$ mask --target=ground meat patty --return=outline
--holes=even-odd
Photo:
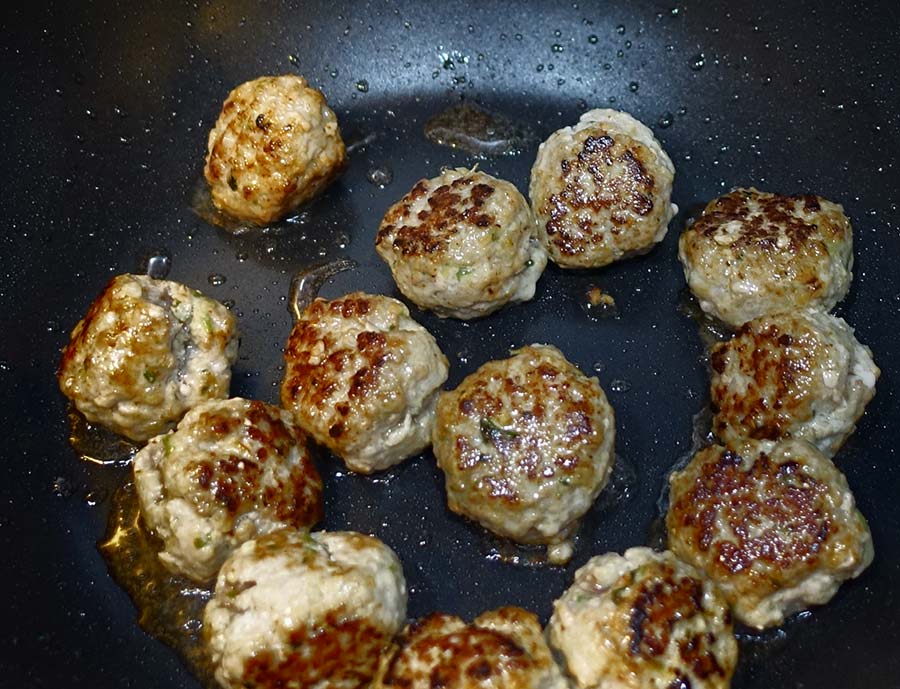
[[[354,689],[367,686],[377,668],[379,655],[403,625],[406,614],[406,587],[400,563],[393,551],[376,538],[352,532],[310,532],[285,528],[244,544],[222,565],[213,596],[205,609],[203,631],[216,679],[226,689],[285,689]]]
[[[235,217],[260,224],[268,223],[278,219],[320,192],[336,178],[345,164],[345,149],[334,112],[329,108],[322,93],[308,85],[304,78],[296,75],[262,77],[243,83],[231,91],[208,138],[208,151],[204,172],[215,206]]]
[[[86,316],[76,325],[64,350],[58,373],[60,389],[86,418],[140,443],[172,428],[187,410],[206,400],[226,398],[229,391],[232,364],[236,361],[238,344],[235,318],[222,304],[180,283],[153,279],[147,276],[124,274],[114,278],[91,306]]]
[[[408,194],[390,208],[381,223],[376,239],[376,250],[388,264],[400,291],[414,303],[439,315],[466,319],[486,315],[508,303],[527,301],[534,296],[536,283],[547,262],[546,252],[536,237],[536,226],[528,203],[513,185],[480,171],[460,168],[446,170],[434,179],[419,181]]]
[[[626,113],[603,108],[583,113],[577,125],[556,130],[540,147],[531,172],[529,192],[542,242],[547,246],[551,260],[564,268],[584,268],[599,267],[649,250],[665,236],[669,222],[677,212],[677,207],[670,202],[675,168],[650,129]]]
[[[567,685],[546,644],[536,615],[515,607],[505,607],[479,615],[470,625],[454,615],[434,613],[408,626],[384,655],[372,689],[541,689],[567,689]]]
[[[344,460],[350,469],[364,473],[385,469],[422,450],[430,443],[437,395],[448,374],[448,363],[434,339],[423,327],[410,318],[408,310],[401,302],[387,297],[356,292],[331,301],[317,299],[303,311],[290,336],[285,352],[286,369],[281,389],[282,405],[293,414],[296,422],[318,441]]]
[[[833,463],[808,442],[792,439],[780,442],[748,441],[730,450],[716,444],[699,451],[684,470],[673,473],[670,479],[670,505],[666,519],[670,548],[684,560],[701,569],[719,585],[740,622],[759,629],[781,624],[788,614],[829,601],[843,581],[858,576],[872,560],[873,550],[868,524],[857,509],[846,479]]]
[[[710,352],[711,376],[711,402],[714,410],[713,431],[726,444],[744,437],[773,440],[794,436],[812,442],[827,456],[833,456],[855,428],[855,423],[875,393],[875,384],[880,374],[869,349],[857,341],[850,326],[842,319],[817,311],[797,311],[761,317],[742,325],[732,340],[715,345]]]
[[[171,570],[201,581],[213,577],[229,554],[242,543],[283,526],[309,527],[322,518],[322,481],[306,450],[304,433],[294,426],[287,411],[260,402],[236,398],[204,402],[187,413],[173,432],[153,438],[134,458],[134,476],[144,522],[165,544],[159,558]]]
[[[568,540],[607,481],[614,458],[614,414],[596,378],[587,378],[553,346],[533,345],[518,350],[508,359],[488,362],[464,380],[457,389],[442,394],[438,402],[433,444],[438,464],[444,473],[450,510],[475,520],[498,535],[526,544],[550,544],[550,560],[562,563],[572,555]]]
[[[788,196],[762,192],[752,188],[735,190],[710,202],[700,217],[683,232],[679,244],[679,254],[688,284],[703,310],[731,325],[738,326],[758,316],[808,307],[829,310],[847,294],[852,277],[852,228],[841,206],[814,195]]]
[[[736,666],[738,651],[727,603],[715,585],[694,568],[680,561],[669,551],[655,552],[646,547],[628,549],[623,555],[611,553],[594,557],[576,572],[572,586],[556,601],[548,627],[549,642],[563,660],[564,666],[577,689],[726,689]]]

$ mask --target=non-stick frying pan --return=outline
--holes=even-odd
[[[832,602],[767,634],[743,634],[736,687],[900,687],[900,538],[900,477],[895,448],[900,273],[897,200],[900,15],[896,2],[851,3],[604,2],[354,3],[331,0],[290,3],[20,3],[6,8],[2,43],[4,208],[1,378],[6,435],[0,518],[5,633],[0,654],[0,687],[196,687],[177,655],[139,629],[130,599],[111,579],[95,544],[103,535],[112,491],[129,477],[129,468],[85,463],[68,443],[67,407],[53,380],[59,351],[75,323],[112,274],[140,270],[147,254],[167,252],[172,262],[171,277],[233,303],[244,334],[231,392],[276,402],[283,345],[291,324],[285,300],[292,273],[314,261],[348,255],[360,264],[323,287],[326,297],[357,289],[396,295],[389,273],[372,249],[381,213],[420,177],[435,175],[441,166],[474,164],[525,189],[537,142],[591,106],[627,109],[653,127],[677,166],[674,200],[681,208],[663,244],[649,255],[591,272],[546,271],[534,301],[475,322],[444,321],[414,310],[451,359],[450,387],[485,361],[531,341],[557,344],[582,370],[596,370],[618,414],[619,492],[603,496],[584,524],[572,564],[564,569],[509,563],[505,549],[445,509],[441,478],[429,453],[374,479],[347,476],[339,462],[321,456],[328,494],[325,526],[374,532],[390,544],[405,563],[412,617],[440,609],[468,616],[504,603],[523,605],[545,618],[577,567],[593,554],[651,542],[665,473],[690,448],[693,415],[705,405],[706,373],[698,325],[686,314],[684,284],[675,249],[677,236],[700,204],[736,185],[791,193],[814,192],[843,203],[855,226],[856,264],[852,293],[838,308],[883,367],[877,396],[838,459],[873,530],[877,559],[861,578],[844,586]],[[267,231],[232,235],[202,220],[191,208],[209,129],[228,90],[245,79],[282,72],[300,72],[324,91],[339,115],[346,141],[356,143],[346,175],[302,214]],[[533,128],[536,136],[519,155],[480,160],[426,140],[422,129],[429,117],[464,100]],[[620,317],[595,320],[582,307],[592,284],[615,296]]]

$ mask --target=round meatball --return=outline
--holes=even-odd
[[[742,325],[732,340],[715,345],[710,352],[711,376],[711,402],[714,410],[713,431],[725,444],[744,437],[772,440],[789,437],[799,438],[812,442],[827,456],[833,456],[855,428],[855,423],[875,393],[875,384],[880,374],[869,349],[857,341],[850,326],[842,319],[817,311],[797,311],[760,317]]]
[[[285,526],[303,527],[315,524],[322,516],[322,481],[306,450],[304,434],[294,426],[286,411],[260,402],[238,398],[205,402],[188,412],[173,432],[153,438],[134,458],[134,477],[144,522],[164,543],[159,559],[171,570],[200,581],[213,577],[227,557],[243,542]]]
[[[91,306],[86,316],[76,325],[64,350],[58,373],[60,389],[86,418],[139,443],[171,429],[187,410],[206,400],[227,398],[231,376],[231,367],[237,356],[236,320],[225,306],[180,283],[125,273],[114,278]]]
[[[282,405],[292,413],[297,423],[318,441],[344,460],[351,470],[366,473],[385,469],[423,450],[430,442],[437,395],[448,374],[448,363],[433,337],[419,324],[410,318],[408,310],[401,302],[387,297],[356,292],[334,300],[315,299],[302,313],[291,333],[285,352],[286,369],[281,389]]]
[[[319,193],[337,177],[345,165],[346,154],[335,114],[328,106],[322,93],[308,85],[304,78],[295,75],[261,77],[242,84],[231,91],[209,136],[204,174],[209,184],[214,205],[219,209],[237,218],[262,225],[277,220]]]
[[[527,202],[513,185],[476,170],[447,169],[435,179],[419,181],[408,194],[390,208],[381,223],[376,239],[376,250],[389,265],[399,290],[414,303],[439,315],[467,319],[487,315],[508,303],[528,301],[534,296],[536,283],[547,263],[546,251],[537,239],[535,222]]]
[[[852,277],[852,230],[841,206],[814,195],[790,196],[767,193],[752,188],[735,190],[710,202],[697,220],[684,231],[679,242],[679,255],[688,285],[704,311],[733,326],[738,326],[758,316],[810,307],[829,310],[847,294]]]
[[[538,225],[540,239],[547,246],[551,260],[562,268],[593,268],[648,251],[665,237],[669,222],[679,209],[670,201],[674,176],[674,166],[649,128],[627,113],[606,109],[596,109],[584,113],[576,125],[559,129],[540,145],[531,173],[529,193]]]
[[[489,689],[567,689],[567,684],[553,659],[543,636],[540,623],[534,614],[515,607],[505,607],[479,615],[470,625],[454,615],[435,613],[407,626],[391,648],[383,654],[379,670],[371,689]]]
[[[556,601],[548,627],[549,644],[558,652],[577,689],[668,689],[688,687],[695,689],[728,688],[736,665],[738,652],[727,603],[714,584],[692,567],[680,561],[669,551],[657,552],[645,547],[630,548],[622,555],[611,553],[593,557],[577,571],[572,586]]]
[[[571,555],[570,538],[608,479],[614,458],[614,414],[596,378],[587,378],[553,346],[531,345],[516,351],[511,358],[485,363],[451,392],[442,393],[438,402],[433,442],[437,461],[445,476],[449,509],[474,520],[496,534],[524,544],[548,544],[550,561],[563,564]]]
[[[791,439],[776,443],[768,441],[747,441],[731,450],[714,444],[698,452],[685,469],[670,476],[670,505],[667,516],[669,547],[682,559],[705,571],[706,575],[718,583],[739,621],[759,629],[781,624],[790,613],[827,602],[845,580],[858,576],[872,561],[873,549],[868,524],[857,509],[844,475],[811,444],[801,440]]]
[[[406,587],[400,563],[393,551],[376,538],[352,532],[312,533],[285,528],[244,544],[222,566],[213,595],[204,612],[204,634],[217,681],[227,689],[282,689],[354,689],[368,685],[377,668],[379,655],[403,625],[406,614]]]

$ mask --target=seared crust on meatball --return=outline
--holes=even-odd
[[[547,262],[546,251],[537,239],[535,223],[528,203],[512,184],[479,171],[460,168],[446,170],[437,178],[420,180],[407,195],[389,209],[381,223],[376,239],[376,250],[389,265],[399,290],[414,303],[439,315],[466,319],[486,315],[509,303],[527,301],[533,297],[536,283]]]
[[[542,242],[547,246],[552,261],[564,268],[583,268],[600,267],[621,259],[648,251],[665,237],[669,221],[677,212],[677,207],[670,202],[675,168],[651,130],[627,113],[605,109],[596,109],[583,114],[577,125],[557,130],[540,146],[531,174],[529,191]]]
[[[841,206],[814,195],[790,196],[767,193],[752,188],[735,190],[710,202],[699,219],[685,230],[679,241],[679,254],[688,284],[703,310],[731,325],[738,326],[758,316],[808,307],[829,310],[847,294],[852,277],[852,228]]]
[[[647,547],[630,548],[622,555],[611,553],[594,557],[576,572],[572,586],[556,601],[548,627],[549,643],[564,661],[564,667],[578,689],[669,689],[684,687],[695,689],[728,688],[736,665],[738,651],[727,603],[715,585],[694,568],[680,561],[669,551],[655,552]]]
[[[868,525],[857,508],[844,475],[814,446],[804,441],[792,439],[780,442],[748,441],[732,450],[715,444],[698,452],[684,470],[673,473],[670,479],[670,505],[666,519],[670,548],[684,560],[701,569],[720,586],[739,620],[757,629],[781,624],[788,614],[829,601],[843,581],[858,576],[872,561],[873,549]]]
[[[235,318],[222,304],[180,283],[137,275],[124,274],[114,277],[72,332],[70,340],[64,350],[58,372],[60,390],[90,422],[100,424],[135,441],[142,442],[173,427],[186,411],[204,400],[228,397],[232,367],[237,355],[238,343]]]
[[[282,405],[293,414],[296,422],[318,441],[344,460],[351,470],[366,473],[384,469],[423,450],[430,442],[437,395],[448,374],[448,363],[433,337],[409,316],[408,308],[399,301],[387,297],[356,292],[331,301],[319,298],[305,309],[292,331],[285,352],[286,369],[281,389]]]
[[[855,428],[855,423],[875,393],[875,384],[880,374],[869,349],[857,341],[850,326],[842,319],[817,311],[801,311],[761,317],[744,324],[730,341],[716,344],[710,351],[711,379],[711,401],[714,411],[713,430],[725,444],[744,437],[772,440],[788,437],[800,438],[813,443],[827,456],[833,456]]]
[[[402,626],[406,613],[406,590],[400,562],[392,550],[376,538],[353,532],[312,533],[285,528],[244,544],[224,563],[217,580],[215,592],[204,612],[204,635],[217,681],[227,689],[285,689],[356,689],[367,685],[377,670],[379,655]]]
[[[263,224],[277,220],[319,193],[337,177],[344,167],[346,154],[336,118],[321,92],[309,86],[304,78],[296,75],[262,77],[243,83],[231,91],[208,138],[208,151],[204,171],[216,207],[237,218]]]
[[[235,398],[202,403],[187,413],[173,432],[153,438],[134,458],[134,476],[143,518],[148,527],[164,541],[160,559],[168,568],[200,581],[211,578],[234,549],[244,542],[284,526],[309,527],[322,518],[322,481],[306,449],[304,433],[294,426],[287,412],[261,402]]]
[[[434,613],[406,627],[393,644],[383,655],[372,689],[492,689],[566,689],[567,685],[546,644],[536,615],[516,607],[504,607],[481,615],[470,624],[453,615]]]
[[[475,520],[496,534],[526,544],[564,544],[574,533],[582,517],[607,482],[614,457],[614,414],[596,378],[587,378],[553,346],[533,345],[518,350],[508,359],[488,362],[464,380],[457,389],[442,394],[438,402],[433,444],[438,464],[444,473],[450,510]],[[551,560],[568,560],[570,549],[551,550]]]

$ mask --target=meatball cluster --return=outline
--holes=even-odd
[[[865,519],[858,511],[845,477],[828,458],[806,441],[791,439],[779,442],[748,441],[732,448],[714,445],[699,451],[685,468],[670,477],[670,503],[666,520],[670,548],[676,555],[701,570],[718,584],[738,619],[749,626],[763,628],[781,624],[788,614],[829,601],[843,581],[858,576],[871,562],[873,555],[871,535]]]
[[[555,604],[548,628],[548,641],[562,659],[567,672],[578,689],[610,688],[629,689],[688,687],[695,689],[727,689],[737,663],[737,645],[733,632],[728,604],[715,585],[694,568],[680,561],[670,551],[658,552],[640,546],[628,550],[622,555],[612,553],[593,557],[576,572],[572,585]]]
[[[282,405],[312,437],[344,460],[350,469],[364,474],[387,468],[422,450],[430,444],[438,391],[448,376],[448,362],[431,335],[410,317],[408,309],[401,302],[387,297],[357,292],[329,301],[319,298],[304,310],[292,331],[285,350],[286,369],[281,388]]]
[[[549,556],[552,562],[563,563],[572,555],[569,539],[607,481],[614,459],[614,414],[597,379],[586,377],[553,346],[534,345],[522,348],[506,360],[487,362],[451,392],[443,393],[438,401],[433,446],[435,457],[445,476],[449,509],[479,522],[490,531],[523,544],[550,544]]]
[[[223,565],[216,582],[215,591],[204,612],[204,633],[217,680],[226,689],[250,687],[307,687],[321,689],[353,689],[366,686],[377,670],[380,653],[401,628],[406,616],[406,587],[400,563],[392,550],[376,538],[353,532],[310,532],[293,529],[276,531],[242,545]]]
[[[201,403],[185,415],[175,431],[155,437],[134,458],[135,483],[145,524],[164,542],[159,557],[168,568],[201,582],[214,576],[224,561],[241,543],[284,526],[310,527],[322,518],[322,481],[306,449],[304,436],[285,411],[257,401],[234,399]]]
[[[704,311],[734,327],[760,316],[809,307],[828,311],[846,295],[852,278],[852,228],[841,206],[814,195],[790,196],[767,193],[752,188],[735,190],[710,202],[697,220],[684,231],[679,242],[679,255],[688,285]]]
[[[711,380],[710,386],[711,402],[714,411],[713,430],[723,443],[737,441],[744,437],[773,440],[790,437],[809,440],[828,456],[833,456],[855,428],[855,424],[874,395],[880,371],[873,361],[870,350],[857,341],[850,326],[842,319],[817,311],[798,311],[759,317],[743,325],[731,340],[715,345],[710,352]]]
[[[346,153],[335,114],[328,106],[322,93],[308,85],[304,78],[296,75],[262,77],[243,83],[231,91],[209,136],[204,174],[209,185],[214,206],[237,218],[264,225],[277,220],[319,193],[339,175],[345,164]]]
[[[59,366],[58,381],[62,392],[86,418],[134,441],[141,442],[170,429],[190,409],[203,401],[228,397],[232,367],[237,357],[238,342],[235,318],[225,306],[180,283],[154,279],[144,275],[123,274],[113,278],[72,332]]]
[[[487,315],[506,304],[530,300],[534,296],[536,283],[548,261],[546,251],[537,239],[535,222],[527,202],[513,185],[480,171],[460,168],[446,170],[434,179],[419,181],[410,192],[388,210],[377,233],[376,250],[388,264],[400,291],[414,303],[439,315],[465,319]]]
[[[649,128],[627,113],[605,109],[596,109],[583,114],[576,125],[558,130],[540,145],[531,173],[529,193],[538,225],[539,236],[547,248],[551,259],[562,268],[596,268],[633,255],[647,252],[665,236],[669,222],[679,210],[670,201],[674,176],[674,166]]]

